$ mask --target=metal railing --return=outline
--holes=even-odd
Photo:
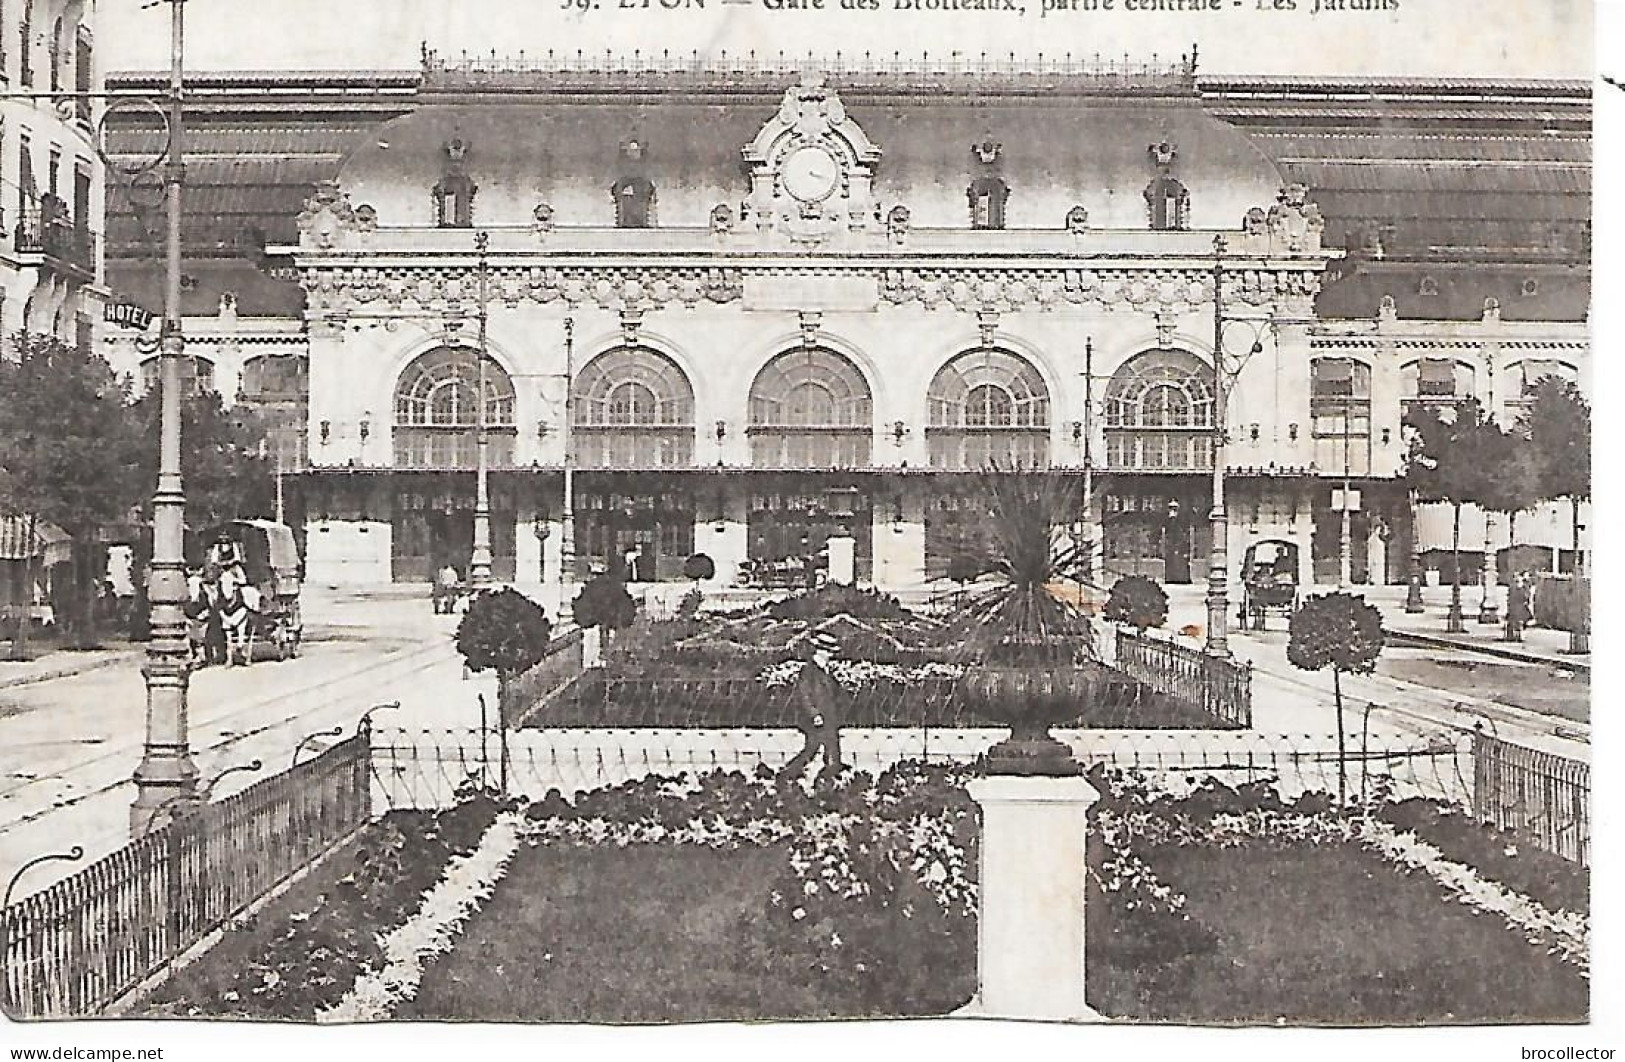
[[[371,818],[370,739],[364,732],[287,771],[215,803],[201,806],[48,888],[0,911],[0,940],[4,943],[3,1006],[15,1018],[78,1017],[96,1014],[366,823]]]
[[[1473,738],[1473,813],[1483,822],[1512,833],[1537,847],[1583,865],[1590,864],[1590,764],[1502,740],[1480,732]]]
[[[65,212],[47,211],[36,203],[25,206],[13,231],[14,246],[17,253],[42,253],[47,257],[72,266],[94,277],[98,236],[82,224],[78,224]]]
[[[507,720],[510,725],[521,725],[544,706],[549,699],[570,685],[582,673],[584,665],[584,632],[578,629],[553,638],[541,661],[510,680],[505,689],[507,700]]]
[[[1168,640],[1139,635],[1120,628],[1116,633],[1114,666],[1125,674],[1167,696],[1233,725],[1245,728],[1252,726],[1252,665],[1208,654],[1199,649]]]
[[[1194,52],[1169,59],[1153,55],[1149,60],[1069,53],[1023,57],[953,50],[914,56],[901,53],[837,52],[825,55],[755,52],[707,54],[633,51],[629,53],[549,50],[538,54],[461,53],[453,57],[425,47],[421,58],[425,87],[442,89],[493,87],[514,79],[536,84],[650,87],[650,83],[739,86],[741,79],[759,78],[776,81],[810,72],[827,75],[844,87],[905,88],[918,85],[945,86],[963,82],[981,87],[1018,86],[1065,80],[1080,88],[1093,84],[1118,90],[1195,91],[1197,62]]]

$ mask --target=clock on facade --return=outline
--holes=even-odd
[[[840,176],[840,167],[835,157],[825,147],[805,146],[794,151],[785,158],[780,170],[783,187],[792,198],[805,203],[819,202],[829,197],[836,189]]]

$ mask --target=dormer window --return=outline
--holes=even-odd
[[[1189,193],[1183,184],[1171,176],[1162,175],[1152,180],[1146,189],[1144,195],[1147,204],[1149,225],[1154,230],[1186,230],[1189,224]]]
[[[473,225],[473,201],[477,187],[466,171],[468,144],[460,139],[453,139],[444,146],[445,159],[441,178],[432,191],[437,228],[467,228]]]
[[[616,226],[620,228],[645,228],[654,226],[655,187],[647,177],[622,177],[611,186],[611,194],[614,201],[616,214]]]
[[[1144,191],[1150,227],[1154,230],[1186,230],[1189,226],[1189,193],[1183,184],[1172,175],[1172,169],[1179,153],[1176,145],[1166,139],[1148,147],[1148,155],[1157,172]]]
[[[1002,146],[989,136],[980,143],[973,146],[973,152],[982,170],[972,181],[967,190],[972,229],[995,230],[1005,228],[1005,208],[1009,195],[1009,187],[1000,174],[999,165]]]
[[[653,227],[655,223],[655,186],[647,175],[645,159],[646,152],[644,144],[634,136],[623,142],[620,147],[621,163],[620,175],[610,188],[618,228],[642,228]]]
[[[1526,298],[1530,298],[1538,296],[1539,292],[1539,283],[1536,278],[1530,277],[1523,280],[1521,286],[1521,295]]]
[[[1439,295],[1439,285],[1435,277],[1429,275],[1421,277],[1418,287],[1418,293],[1422,296],[1435,296]]]

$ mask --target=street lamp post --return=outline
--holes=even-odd
[[[563,320],[564,334],[564,407],[561,426],[563,448],[562,463],[563,490],[560,553],[560,610],[565,606],[564,596],[574,571],[575,559],[575,531],[573,485],[573,346],[574,324],[573,317],[567,316]]]
[[[171,6],[171,71],[168,96],[169,149],[165,170],[167,226],[165,305],[160,341],[161,427],[159,473],[153,501],[153,549],[149,587],[151,634],[143,670],[147,694],[144,755],[133,776],[138,792],[131,813],[131,832],[140,835],[161,824],[159,811],[194,802],[198,797],[198,771],[189,751],[188,700],[190,657],[185,620],[184,493],[181,471],[180,422],[181,360],[185,348],[181,324],[181,196],[184,179],[183,94],[184,0],[167,0]]]
[[[1092,443],[1093,371],[1093,342],[1090,336],[1086,341],[1084,360],[1084,403],[1081,423],[1083,476],[1081,506],[1081,527],[1083,571],[1088,582],[1095,585],[1099,572],[1096,561],[1097,545],[1093,526],[1094,477]]]
[[[488,307],[487,302],[488,271],[488,233],[481,231],[475,235],[478,287],[476,413],[476,492],[472,551],[469,570],[470,583],[476,586],[488,584],[492,578],[492,564],[489,487],[488,481],[489,443],[487,416]]]
[[[1227,421],[1227,403],[1224,361],[1223,310],[1223,255],[1226,249],[1225,236],[1219,235],[1214,238],[1214,406],[1213,417],[1214,421],[1210,567],[1207,595],[1206,651],[1215,656],[1228,656],[1228,558],[1227,551],[1228,529],[1225,505],[1225,476]]]
[[[1343,442],[1343,472],[1340,505],[1339,562],[1339,589],[1345,591],[1349,589],[1352,578],[1351,473],[1351,444],[1353,403],[1351,396],[1345,398],[1342,428]],[[1350,365],[1350,387],[1352,393],[1353,383],[1353,366]]]
[[[1404,608],[1406,614],[1421,614],[1425,608],[1423,596],[1423,573],[1420,538],[1418,501],[1416,493],[1413,489],[1409,494],[1410,524],[1410,549],[1408,585]]]

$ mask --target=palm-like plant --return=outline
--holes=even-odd
[[[1013,736],[990,752],[990,762],[999,773],[1036,774],[1075,774],[1080,769],[1068,748],[1049,733],[1049,727],[1080,715],[1079,698],[1088,687],[1096,656],[1090,616],[1065,595],[1065,582],[1081,589],[1090,566],[1084,549],[1065,532],[1073,517],[1072,495],[1062,477],[1048,472],[1006,473],[991,470],[980,477],[981,494],[989,515],[982,534],[961,549],[981,551],[981,569],[997,577],[971,591],[955,618],[962,662],[968,665],[962,691],[972,710],[1010,725]]]

